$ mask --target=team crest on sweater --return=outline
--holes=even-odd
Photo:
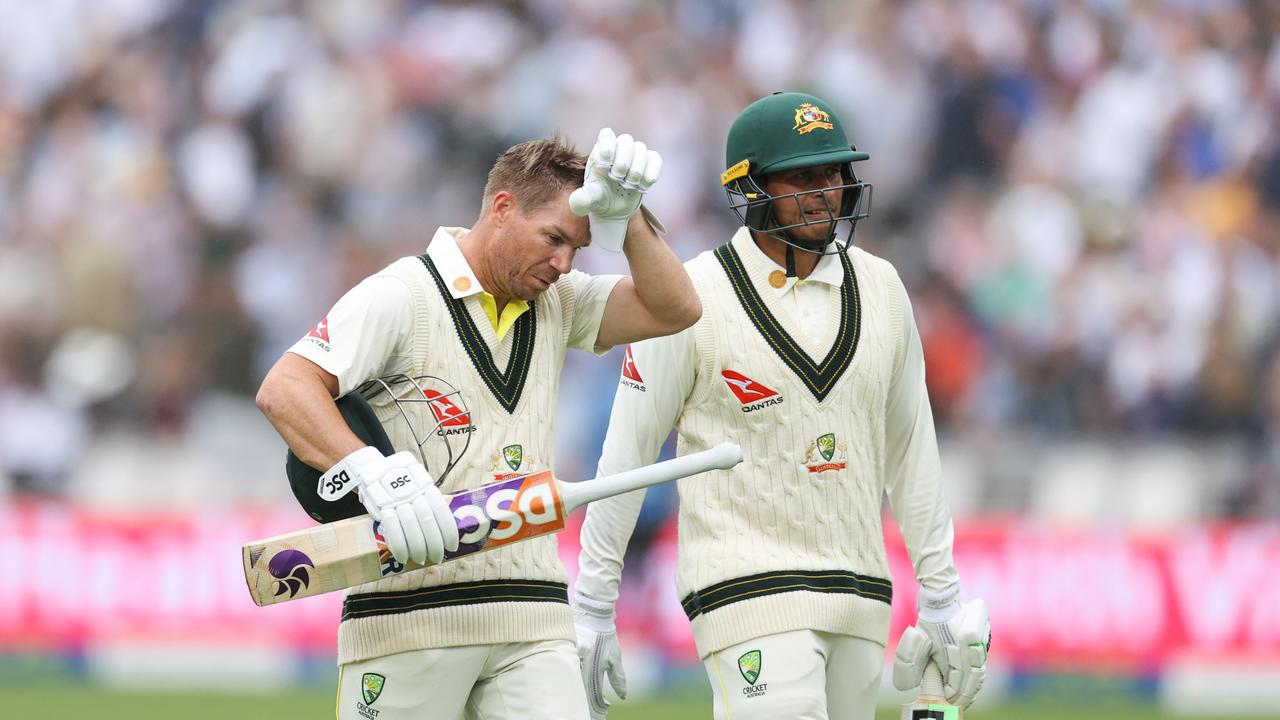
[[[740,403],[742,412],[748,413],[763,409],[767,407],[780,404],[784,401],[784,397],[776,391],[742,374],[732,370],[724,370],[721,374],[727,386]]]
[[[843,470],[847,464],[847,447],[845,443],[837,441],[835,433],[827,433],[816,438],[807,448],[803,463],[810,473],[819,473],[832,470]]]
[[[509,444],[491,456],[489,471],[493,474],[494,480],[504,480],[528,474],[532,472],[527,468],[536,467],[537,465],[526,457],[523,446],[519,444]]]

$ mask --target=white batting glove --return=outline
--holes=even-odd
[[[937,665],[943,678],[944,692],[948,702],[966,708],[971,704],[985,681],[986,665],[991,638],[991,632],[987,608],[980,598],[960,604],[958,585],[938,593],[932,593],[922,588],[919,597],[919,614],[917,625],[904,631],[895,654],[894,685],[904,690],[919,684],[925,666],[930,659]]]
[[[639,208],[645,192],[656,182],[662,167],[662,157],[628,134],[616,136],[610,128],[604,128],[600,132],[586,163],[583,186],[570,194],[570,209],[578,216],[588,215],[592,242],[615,253],[622,250],[629,220]]]
[[[354,488],[358,490],[361,501],[372,517],[379,521],[388,547],[397,560],[426,566],[441,563],[446,551],[456,551],[459,544],[458,528],[448,504],[425,468],[411,453],[403,451],[386,458],[374,447],[364,447],[346,456],[320,478],[320,494],[335,493],[339,497]]]
[[[575,592],[573,610],[578,652],[580,658],[582,674],[592,720],[605,720],[610,703],[605,700],[603,693],[603,677],[607,675],[611,686],[620,698],[626,699],[626,684],[619,641],[617,637],[613,604],[591,599]]]

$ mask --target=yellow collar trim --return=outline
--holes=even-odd
[[[488,319],[495,331],[499,340],[502,340],[520,316],[530,308],[528,302],[521,299],[512,299],[507,302],[503,309],[501,317],[498,316],[496,300],[491,294],[485,291],[480,291],[477,295]]]

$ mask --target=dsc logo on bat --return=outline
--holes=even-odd
[[[456,552],[446,552],[445,558],[450,559],[498,547],[529,538],[560,531],[565,527],[565,514],[555,481],[549,470],[488,484],[475,489],[448,496],[450,507],[458,527],[460,544]],[[375,521],[374,530],[378,546],[383,577],[409,569],[397,561],[386,547],[379,525]]]

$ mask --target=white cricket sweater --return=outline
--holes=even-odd
[[[552,467],[555,407],[566,347],[593,350],[604,306],[618,276],[591,276],[575,271],[562,277],[531,304],[500,341],[478,298],[479,285],[455,243],[464,229],[441,229],[425,255],[400,259],[359,286],[337,303],[325,321],[332,343],[301,342],[293,349],[324,366],[331,358],[356,357],[340,367],[324,368],[339,376],[342,389],[361,387],[359,380],[391,371],[430,377],[419,382],[425,390],[445,397],[402,405],[414,424],[412,431],[385,392],[369,397],[395,449],[417,452],[416,438],[440,423],[456,453],[469,441],[468,449],[440,486],[447,495],[510,476]],[[574,638],[565,574],[553,535],[523,541],[353,588],[345,598],[338,640],[339,664],[407,651],[439,647]],[[448,449],[437,437],[423,445],[427,468],[437,476],[448,463]],[[363,339],[365,345],[355,352],[341,348],[339,335]],[[360,321],[388,330],[393,339],[359,332]],[[448,395],[453,387],[461,391],[461,397]],[[372,351],[377,358],[360,357]]]
[[[743,230],[729,244],[686,263],[705,307],[702,321],[679,336],[649,340],[629,348],[599,471],[603,475],[652,461],[673,424],[677,430],[681,456],[730,440],[743,446],[745,461],[732,470],[711,472],[680,481],[678,590],[701,656],[762,635],[807,628],[887,642],[891,588],[880,523],[882,498],[888,491],[922,584],[939,589],[955,582],[950,515],[941,499],[936,441],[924,386],[920,345],[903,286],[890,264],[858,249],[824,259],[813,276],[826,278],[825,324],[816,332],[805,332],[783,290],[770,285],[769,276],[778,270]],[[591,505],[583,529],[578,592],[605,602],[616,600],[622,558],[643,494],[633,494]]]

